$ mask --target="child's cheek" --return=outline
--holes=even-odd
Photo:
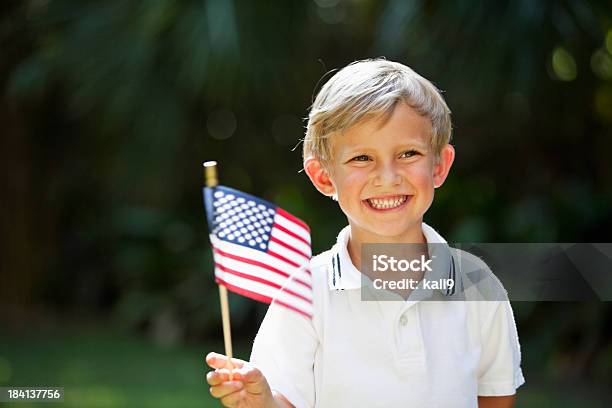
[[[367,172],[363,169],[357,168],[350,171],[351,172],[346,172],[343,176],[341,181],[339,184],[341,189],[345,192],[355,192],[359,193],[359,189],[367,184],[368,177]]]
[[[410,183],[418,190],[424,190],[433,189],[433,171],[430,166],[425,163],[422,164],[424,165],[414,166],[407,169],[406,176]],[[422,193],[424,191],[418,191]]]

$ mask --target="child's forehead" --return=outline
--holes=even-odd
[[[431,120],[427,117],[419,114],[408,106],[395,109],[391,115],[379,115],[363,120],[343,131],[335,132],[330,139],[334,149],[348,149],[390,147],[405,145],[420,145],[427,148],[432,142],[433,131]]]

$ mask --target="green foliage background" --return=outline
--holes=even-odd
[[[3,186],[0,249],[2,320],[7,341],[0,364],[0,384],[19,378],[27,385],[29,373],[11,376],[22,361],[14,345],[35,329],[60,334],[67,324],[78,333],[85,321],[147,339],[164,348],[206,347],[220,337],[217,297],[201,199],[201,161],[218,159],[222,183],[274,201],[311,224],[316,252],[327,248],[346,221],[334,203],[319,197],[302,173],[298,143],[303,134],[308,107],[325,74],[357,59],[382,56],[408,64],[442,89],[453,113],[457,162],[446,185],[440,190],[426,220],[451,240],[494,242],[604,242],[610,239],[612,196],[612,15],[609,2],[580,0],[536,2],[319,0],[266,2],[210,0],[206,1],[150,0],[104,1],[33,0],[1,2],[0,8],[0,178]],[[599,388],[612,380],[612,308],[609,303],[515,303],[515,311],[521,335],[527,392],[544,407],[558,384],[577,384],[598,402]],[[232,320],[236,338],[247,347],[266,308],[232,295]]]

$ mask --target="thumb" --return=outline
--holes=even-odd
[[[228,357],[222,354],[216,353],[211,351],[206,357],[206,363],[212,368],[218,369],[225,368],[230,368],[228,363],[229,361]],[[231,361],[233,368],[239,368],[243,367],[245,363],[243,360],[232,358]]]
[[[261,371],[257,368],[253,366],[249,365],[245,365],[237,371],[242,378],[244,382],[246,390],[251,393],[258,394],[269,392],[271,392],[267,381],[265,377]]]

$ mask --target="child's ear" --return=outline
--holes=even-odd
[[[455,150],[453,146],[447,143],[442,149],[435,163],[434,167],[433,180],[435,189],[436,188],[440,187],[444,182],[448,175],[455,157]]]
[[[320,161],[314,158],[307,158],[304,163],[304,169],[311,181],[318,191],[327,196],[334,196],[336,190],[330,177],[328,172]]]

